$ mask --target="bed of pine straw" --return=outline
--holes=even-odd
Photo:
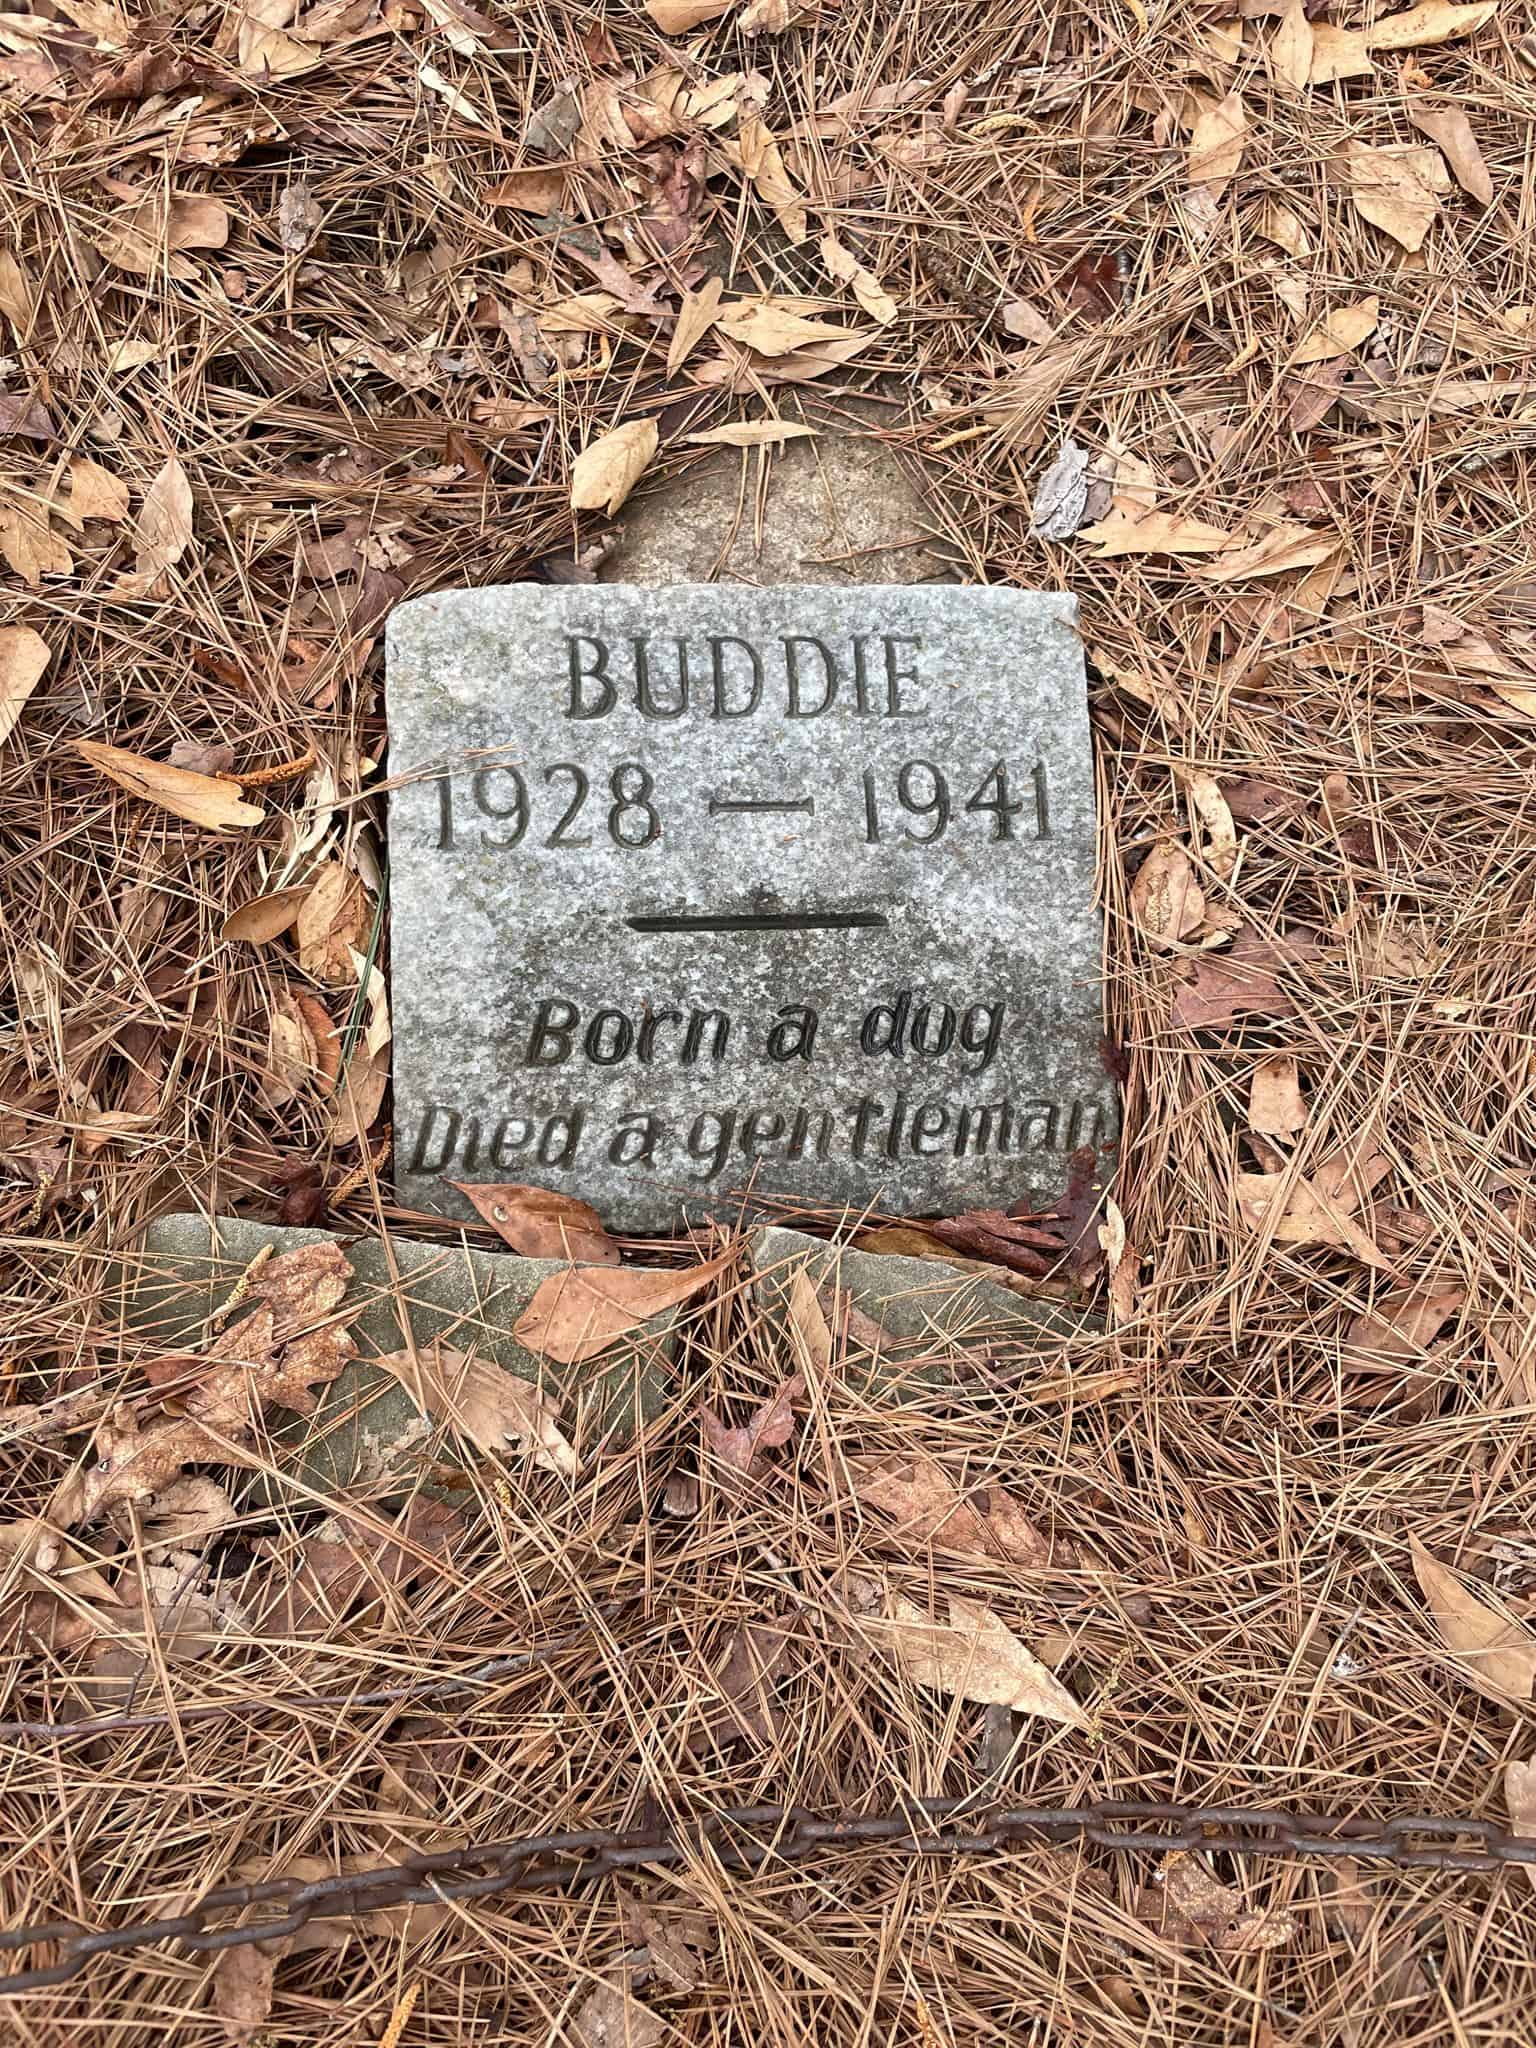
[[[697,1309],[672,1411],[565,1482],[509,1449],[451,1534],[324,1626],[271,1618],[321,1510],[298,1499],[177,1547],[205,1626],[152,1628],[148,1668],[90,1608],[91,1560],[122,1603],[167,1584],[152,1515],[73,1530],[76,1581],[10,1568],[4,1713],[60,1721],[132,1697],[150,1729],[3,1747],[4,1914],[114,1924],[167,1910],[209,1883],[468,1839],[782,1799],[827,1812],[991,1787],[1005,1801],[1133,1796],[1510,1817],[1508,1767],[1531,1757],[1533,1269],[1531,309],[1536,60],[1518,4],[1429,8],[1367,50],[1360,0],[1290,14],[1166,4],[829,8],[785,25],[775,0],[666,34],[639,5],[474,9],[464,0],[118,7],[109,0],[41,0],[0,17],[0,504],[5,622],[40,634],[50,658],[0,751],[3,1328],[9,1405],[146,1384],[105,1309],[104,1250],[171,1207],[390,1226],[385,1052],[354,1051],[350,1098],[331,1091],[336,1028],[386,1025],[357,976],[373,938],[382,766],[381,619],[429,588],[564,573],[607,522],[568,506],[576,454],[622,423],[659,424],[648,485],[692,459],[684,437],[730,421],[834,416],[842,397],[885,378],[894,445],[934,464],[937,514],[975,579],[1072,589],[1081,599],[1099,757],[1108,1024],[1125,1060],[1127,1137],[1110,1179],[1127,1246],[1096,1292],[1110,1329],[1037,1361],[1015,1355],[910,1406],[869,1405],[834,1366],[746,1486],[701,1458],[699,1402],[740,1423],[790,1367],[728,1278]],[[855,1852],[744,1882],[696,1866],[567,1897],[487,1899],[312,1946],[226,1982],[169,1946],[102,1963],[5,2013],[17,2041],[213,2042],[303,2043],[1036,2041],[1465,2044],[1517,2036],[1530,2009],[1535,1893],[1523,1870],[1495,1879],[1215,1863],[1273,1938],[1225,1946],[1159,1920],[1159,1863],[1059,1850],[948,1866]],[[942,1617],[953,1594],[986,1606],[1057,1670],[1091,1725],[1008,1718],[914,1684],[860,1624],[857,1591],[872,1578]],[[959,1488],[1005,1489],[1058,1546],[1044,1570],[910,1537],[857,1496],[852,1459],[937,1459]],[[678,294],[713,275],[857,337],[756,358],[713,331],[668,370]],[[441,1711],[315,1707],[195,1719],[198,1703],[393,1686],[559,1637],[549,1664]],[[84,741],[243,777],[261,820],[216,833],[126,791],[80,753]],[[1451,1656],[1409,1555],[1414,1537],[1512,1624],[1480,1690]],[[4,1514],[23,1523],[91,1453],[82,1432],[7,1442]],[[1092,458],[1094,495],[1059,542],[1032,536],[1030,501],[1068,438]],[[231,910],[287,882],[320,887],[306,925],[261,945],[221,937]],[[725,1704],[747,1642],[770,1657],[766,1699]],[[1150,510],[1192,555],[1112,550]],[[1426,168],[1428,113],[1474,190]]]

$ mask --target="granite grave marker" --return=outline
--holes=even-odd
[[[741,1192],[913,1214],[1008,1203],[1031,1187],[1058,1188],[1073,1148],[1114,1135],[1118,1110],[1101,1062],[1093,791],[1083,663],[1067,597],[955,586],[697,586],[521,586],[437,594],[401,607],[389,622],[390,823],[397,1170],[403,1198],[429,1209],[468,1214],[451,1181],[528,1181],[582,1195],[621,1228],[669,1228],[684,1214],[735,1213]]]

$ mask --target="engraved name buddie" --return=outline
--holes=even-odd
[[[1091,765],[1082,659],[1067,598],[950,586],[578,588],[529,585],[422,598],[394,613],[389,629],[390,815],[397,1170],[402,1196],[422,1208],[469,1213],[451,1182],[524,1180],[582,1195],[621,1228],[671,1228],[683,1215],[737,1214],[742,1195],[914,1215],[999,1203],[1060,1182],[1068,1153],[1117,1131],[1116,1097],[1101,1065]]]

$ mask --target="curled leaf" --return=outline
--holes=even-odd
[[[131,794],[201,826],[217,830],[246,827],[262,822],[263,810],[242,800],[237,781],[193,773],[99,741],[76,741],[77,750],[91,764]]]

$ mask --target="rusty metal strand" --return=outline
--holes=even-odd
[[[216,1888],[184,1914],[94,1932],[62,1919],[0,1933],[0,1954],[55,1942],[62,1944],[57,1960],[0,1979],[0,1996],[69,1981],[93,1957],[174,1939],[193,1952],[209,1952],[293,1933],[315,1917],[354,1917],[383,1907],[474,1898],[501,1892],[578,1887],[628,1870],[674,1866],[703,1851],[724,1869],[749,1871],[825,1851],[864,1847],[919,1857],[982,1855],[1077,1842],[1116,1854],[1197,1850],[1253,1858],[1348,1856],[1402,1867],[1485,1873],[1512,1864],[1536,1864],[1536,1838],[1519,1838],[1492,1822],[1468,1816],[1403,1815],[1384,1820],[1227,1806],[1193,1807],[1158,1801],[1107,1801],[1072,1808],[1036,1807],[990,1811],[965,1798],[912,1801],[898,1810],[823,1818],[799,1808],[771,1804],[719,1811],[703,1818],[630,1830],[547,1833],[416,1855],[394,1865],[317,1880],[280,1879]],[[255,1907],[268,1910],[243,1926],[209,1924]]]

